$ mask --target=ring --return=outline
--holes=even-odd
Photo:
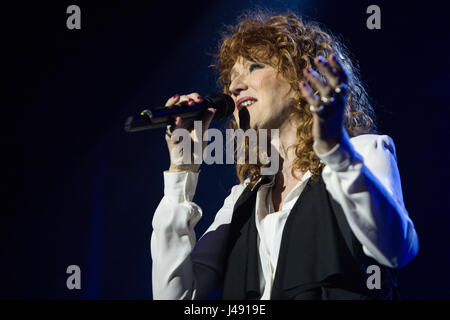
[[[323,104],[318,107],[314,106],[315,105],[310,105],[310,110],[311,112],[319,114],[324,110],[325,106]]]
[[[334,96],[333,96],[329,98],[321,96],[320,99],[323,103],[327,104],[329,103],[333,103],[335,99]]]
[[[319,114],[323,112],[326,106],[330,105],[330,104],[334,103],[335,99],[334,95],[330,97],[329,98],[321,96],[320,99],[321,103],[322,102],[324,103],[322,104],[317,107],[313,105],[310,105],[310,111],[314,113]]]
[[[345,83],[342,83],[338,84],[334,90],[334,91],[336,94],[340,94],[342,91],[347,89],[347,85]]]
[[[323,103],[317,107],[313,105],[310,105],[310,111],[318,114],[322,113],[325,108],[329,105],[333,104],[335,102],[336,96],[340,95],[344,90],[347,90],[348,86],[344,83],[340,83],[334,88],[333,93],[331,97],[326,97],[320,96],[320,101]]]

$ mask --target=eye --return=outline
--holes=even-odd
[[[251,72],[256,69],[261,69],[265,67],[262,64],[254,63],[250,65],[249,70]]]

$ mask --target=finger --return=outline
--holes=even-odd
[[[330,63],[321,56],[318,56],[314,61],[318,69],[325,77],[327,81],[332,88],[336,87],[339,83],[339,78],[337,74],[335,73],[333,68]],[[325,93],[328,95],[329,92]]]
[[[193,105],[197,103],[201,103],[204,99],[196,92],[185,95],[175,95],[168,100],[168,104],[165,106],[172,106],[176,105],[181,106]],[[176,117],[173,126],[169,126],[167,127],[170,132],[174,132],[172,131],[179,128],[183,128],[191,131],[193,127],[193,120],[189,120],[183,121],[181,117]]]
[[[176,104],[179,100],[180,99],[180,95],[179,94],[175,94],[166,101],[165,107],[171,107]],[[172,133],[174,129],[175,129],[173,125],[168,125],[166,128],[166,138]]]
[[[333,53],[328,57],[328,61],[331,66],[335,71],[336,76],[337,74],[338,79],[338,83],[345,82],[347,82],[347,74],[343,66],[343,64],[341,60],[337,55]]]
[[[314,70],[311,68],[308,68],[304,69],[304,74],[306,78],[311,84],[313,88],[319,91],[322,96],[326,96],[329,92],[329,88],[322,77]]]
[[[195,92],[185,95],[183,95],[180,97],[179,104],[184,105],[193,105],[197,103],[202,102],[203,100],[199,94]]]
[[[193,129],[194,125],[194,119],[190,118],[184,119],[180,117],[176,117],[174,122],[175,124],[175,129],[177,129],[181,128],[190,131]]]
[[[178,140],[173,137],[173,133],[178,129],[184,129],[190,132],[193,128],[194,127],[194,123],[192,119],[185,119],[184,122],[182,118],[177,116],[174,120],[173,124],[168,126],[167,125],[166,136],[166,140],[171,140],[176,144],[183,140],[178,139]]]
[[[209,128],[210,124],[214,117],[217,110],[213,108],[208,108],[204,113],[202,117],[203,131],[207,130]]]
[[[176,117],[174,122],[176,127],[181,127],[183,122],[181,117],[178,116]]]
[[[172,106],[179,101],[180,97],[180,95],[179,94],[175,94],[175,95],[168,99],[165,105],[167,107]]]
[[[189,105],[189,104],[191,101],[189,99],[193,100],[187,95],[181,95],[179,100],[177,104],[178,105],[183,105],[181,106]]]
[[[195,103],[199,103],[203,102],[203,99],[201,95],[196,92],[193,93],[189,95],[195,102]]]
[[[173,124],[168,125],[166,128],[166,136],[168,136],[170,137],[174,131],[175,130],[181,127],[182,123],[182,121],[181,117],[176,117],[173,123]]]
[[[300,85],[300,89],[303,96],[310,106],[311,105],[318,107],[320,103],[320,101],[317,95],[314,94],[313,90],[310,86],[306,81],[301,81]]]
[[[197,92],[195,92],[187,95],[187,101],[189,105],[193,105],[199,103],[200,103],[204,100],[203,99]]]
[[[210,109],[212,108],[210,108],[204,112],[201,119],[200,118],[202,125],[202,132],[195,133],[198,134],[202,134],[209,126],[211,122],[214,115],[214,114]],[[187,104],[190,105],[194,105],[203,102],[203,99],[199,93],[195,92],[194,92],[187,95]],[[190,131],[194,130],[194,119],[193,119],[189,121],[189,124],[185,124],[184,127]]]

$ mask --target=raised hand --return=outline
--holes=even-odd
[[[310,110],[313,114],[313,136],[319,153],[326,153],[341,141],[343,132],[343,125],[346,101],[347,99],[347,86],[348,76],[342,65],[342,63],[336,55],[332,54],[326,59],[319,55],[314,61],[317,68],[324,77],[310,67],[304,70],[305,81],[300,82],[300,89],[304,97],[310,106]]]

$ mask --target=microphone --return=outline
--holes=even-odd
[[[189,106],[158,107],[150,110],[148,109],[143,110],[139,116],[130,116],[126,121],[124,130],[127,132],[134,132],[157,128],[161,128],[173,124],[176,117],[180,117],[183,119],[200,119],[205,109],[210,108],[214,108],[217,110],[213,119],[218,120],[224,119],[232,114],[236,105],[233,100],[229,95],[220,93],[214,93],[204,98],[200,104]]]

